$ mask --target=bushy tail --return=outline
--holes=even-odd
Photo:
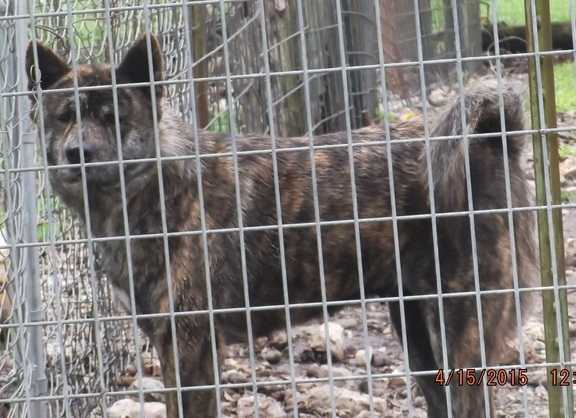
[[[507,161],[503,160],[505,155],[501,132],[503,127],[507,133],[520,131],[524,129],[521,89],[516,84],[502,83],[501,96],[496,82],[489,81],[466,91],[464,98],[464,108],[462,112],[461,99],[457,98],[455,102],[440,119],[432,133],[433,137],[446,136],[459,136],[465,134],[495,134],[469,139],[469,158],[471,169],[471,181],[474,210],[500,208],[507,208],[506,191],[506,180],[504,164],[508,165],[512,207],[527,207],[533,203],[521,159],[523,148],[529,137],[521,134],[506,134]],[[434,193],[437,212],[468,211],[467,189],[465,163],[466,150],[462,138],[446,140],[433,140],[431,147],[431,160],[435,189]],[[514,220],[519,283],[520,287],[530,287],[536,276],[535,272],[536,264],[534,226],[534,214],[530,211],[518,211],[513,214]],[[500,222],[477,217],[476,228],[484,228],[489,232],[500,225],[508,225],[506,212],[493,215],[505,218]],[[451,235],[458,234],[457,228],[462,227],[461,234],[469,234],[469,227],[465,217],[460,217],[449,223]],[[465,125],[461,122],[463,112],[465,116]],[[504,127],[501,123],[502,115],[504,119]]]
[[[465,148],[462,135],[484,134],[495,132],[494,136],[475,138],[469,138],[469,155],[472,164],[479,158],[495,158],[501,161],[503,153],[501,115],[504,115],[504,129],[508,132],[523,130],[523,118],[522,101],[518,86],[508,83],[501,82],[501,96],[496,81],[485,81],[480,85],[470,88],[465,92],[462,112],[462,100],[459,96],[450,107],[441,117],[431,133],[432,137],[457,136],[461,137],[447,140],[433,140],[431,147],[431,159],[437,208],[438,212],[467,210],[466,193]],[[526,139],[521,135],[508,135],[506,139],[509,165],[516,167]],[[462,118],[463,114],[465,120],[463,125]],[[492,164],[486,164],[487,169]],[[490,176],[491,172],[484,175]]]

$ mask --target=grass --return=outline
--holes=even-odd
[[[524,25],[525,21],[525,17],[524,0],[497,0],[497,17],[498,22],[504,22],[510,25]],[[553,21],[569,21],[570,19],[569,0],[550,0],[551,17]],[[483,17],[492,18],[492,11],[487,7],[482,7],[482,13]]]
[[[571,203],[576,202],[576,192],[566,191],[562,191],[561,193],[561,197],[562,203]]]
[[[565,144],[561,144],[559,148],[559,155],[561,159],[565,159],[569,157],[571,157],[576,158],[576,147],[572,145]]]
[[[554,67],[556,98],[557,112],[563,112],[572,111],[576,110],[576,64],[573,62],[566,62],[562,63],[557,63]]]
[[[564,112],[576,110],[576,77],[576,65],[571,62],[557,63],[554,67],[556,94],[556,103],[558,112]],[[498,22],[504,22],[508,25],[525,25],[525,17],[524,0],[496,0],[497,8]],[[570,21],[570,15],[569,2],[572,0],[550,0],[551,16],[553,21]],[[482,7],[482,17],[491,18],[491,10],[487,7]]]

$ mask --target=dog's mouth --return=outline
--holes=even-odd
[[[121,189],[121,179],[119,170],[117,166],[94,166],[94,167],[84,167],[86,185],[93,186],[106,191]],[[59,182],[69,185],[81,185],[83,181],[82,171],[80,167],[71,167],[63,169],[59,169],[57,173],[57,178]],[[141,178],[145,174],[150,171],[151,167],[145,164],[142,165],[138,164],[136,165],[126,165],[124,169],[124,181],[127,186],[130,183],[135,179]]]
[[[81,170],[79,167],[71,167],[73,168],[59,169],[56,171],[58,180],[64,183],[69,184],[75,184],[80,183],[82,179]]]

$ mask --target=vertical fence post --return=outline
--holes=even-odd
[[[542,286],[553,287],[555,289],[542,291],[545,337],[546,359],[548,363],[559,363],[564,369],[570,358],[570,347],[566,290],[557,288],[566,284],[565,272],[562,212],[560,208],[549,209],[538,210],[538,226],[541,280]],[[536,55],[529,59],[530,105],[533,129],[556,128],[555,91],[553,65],[553,55]],[[561,204],[561,197],[559,167],[558,140],[557,135],[551,132],[543,133],[538,132],[533,135],[534,165],[536,185],[536,205]],[[528,44],[531,52],[547,51],[552,50],[552,38],[549,0],[525,0],[526,22]],[[553,384],[552,379],[553,370],[559,371],[559,367],[548,367],[548,394],[549,414],[550,418],[573,417],[573,389]]]
[[[206,32],[207,6],[203,5],[198,6],[190,5],[188,7],[189,19],[191,26],[188,36],[190,37],[190,43],[193,48],[193,62],[188,63],[193,69],[194,79],[203,78],[208,76],[208,61],[205,57],[207,46]],[[197,120],[198,126],[203,129],[208,125],[210,118],[208,96],[208,82],[196,83]],[[201,58],[203,62],[198,62]]]
[[[29,418],[45,418],[47,414],[45,402],[29,399],[47,394],[47,384],[43,343],[43,329],[39,326],[27,325],[22,336],[25,342],[20,345],[20,359],[24,372],[25,386]],[[42,305],[38,250],[36,246],[16,248],[16,257],[22,265],[21,273],[17,279],[23,281],[21,287],[25,313],[20,318],[28,324],[42,320]],[[30,103],[27,95],[13,97],[13,106],[12,146],[18,147],[18,152],[14,152],[11,164],[14,168],[23,169],[35,166],[35,147],[36,135],[29,119]],[[22,214],[19,227],[22,236],[11,237],[12,243],[17,239],[23,243],[36,242],[37,216],[36,200],[37,194],[36,171],[23,171],[16,174],[20,192],[17,197],[20,201]],[[14,21],[14,48],[11,55],[11,70],[15,91],[21,92],[27,90],[27,77],[25,69],[24,56],[28,40],[28,20],[20,18]],[[27,1],[12,0],[11,11],[16,15],[25,15],[29,13]]]

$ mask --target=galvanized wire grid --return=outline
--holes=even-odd
[[[178,108],[195,129],[196,150],[199,143],[196,92],[203,89],[208,99],[208,129],[231,132],[232,137],[249,132],[264,132],[271,136],[271,147],[251,152],[268,153],[273,162],[278,225],[271,226],[243,226],[237,157],[243,154],[233,146],[238,228],[207,230],[202,212],[202,230],[169,232],[162,213],[164,252],[169,260],[168,237],[186,234],[207,235],[235,231],[240,234],[245,296],[248,285],[243,240],[245,231],[278,229],[285,305],[222,309],[200,311],[145,315],[152,317],[210,314],[213,349],[216,353],[213,314],[223,312],[245,312],[249,325],[251,312],[274,309],[286,311],[305,306],[321,307],[327,336],[330,305],[357,305],[362,312],[362,340],[368,354],[370,346],[366,318],[367,303],[399,301],[402,315],[401,345],[407,349],[404,301],[429,298],[440,300],[441,278],[435,223],[439,217],[468,215],[471,238],[475,246],[474,215],[485,213],[507,213],[510,227],[510,241],[514,249],[513,214],[518,211],[546,209],[550,220],[553,207],[574,208],[574,204],[552,205],[547,178],[547,205],[512,208],[508,167],[506,163],[507,209],[477,210],[472,207],[469,160],[466,164],[468,212],[435,213],[433,190],[430,186],[431,214],[404,217],[396,214],[392,163],[388,161],[392,212],[390,217],[360,219],[355,198],[353,219],[327,222],[320,219],[315,169],[312,165],[315,219],[311,224],[283,225],[276,162],[278,136],[304,134],[310,139],[310,157],[318,146],[313,146],[313,134],[346,129],[348,142],[341,145],[353,153],[351,130],[362,125],[361,109],[377,108],[383,115],[388,137],[380,143],[390,147],[388,112],[407,103],[421,105],[426,136],[403,141],[434,141],[448,138],[429,138],[430,112],[427,95],[440,73],[453,81],[462,99],[466,66],[489,59],[465,43],[459,13],[451,13],[437,1],[425,11],[419,1],[400,2],[406,10],[390,9],[391,2],[324,0],[333,6],[331,16],[317,16],[305,1],[223,0],[182,1],[92,0],[0,2],[0,124],[2,168],[0,226],[4,241],[0,243],[8,300],[2,297],[2,352],[0,356],[0,403],[10,403],[10,417],[100,417],[115,399],[124,394],[115,381],[130,363],[143,370],[142,351],[151,351],[137,327],[137,316],[115,311],[106,278],[98,273],[98,260],[91,249],[94,241],[123,240],[130,255],[129,241],[143,236],[94,238],[77,225],[55,199],[46,180],[49,170],[42,151],[43,133],[38,138],[28,119],[29,110],[23,56],[28,40],[40,41],[67,57],[73,67],[85,62],[118,62],[132,42],[141,34],[158,33],[162,44],[169,101]],[[428,218],[432,219],[438,295],[403,296],[397,222],[403,219]],[[326,301],[320,225],[354,224],[361,294],[360,300]],[[399,298],[369,298],[364,292],[359,231],[361,223],[392,220]],[[288,304],[283,229],[316,226],[323,300],[305,304]],[[265,383],[257,380],[254,339],[248,327],[248,343],[251,380],[248,384],[224,384],[218,381],[217,355],[213,355],[217,389],[243,386],[255,392],[263,385],[284,384],[296,393],[296,384],[309,381],[295,377],[293,346],[289,343],[290,379]],[[476,296],[480,334],[484,335],[481,296],[493,293],[514,292],[519,326],[522,322],[519,295],[516,263],[513,259],[514,289],[480,291],[476,255],[473,251],[476,291],[453,293],[442,297]],[[369,409],[374,414],[372,390],[373,380],[398,376],[412,379],[408,357],[403,358],[403,372],[374,374],[368,360],[366,374],[349,379],[368,379]],[[576,51],[538,51],[533,54],[501,54],[495,41],[495,54],[490,56],[501,88],[503,59],[547,54],[576,56]],[[192,10],[203,8],[205,33],[209,34],[203,56],[197,57],[189,34],[199,30]],[[389,25],[401,23],[412,18],[417,36],[390,41]],[[294,6],[296,19],[288,31],[272,30],[273,17]],[[354,27],[354,18],[371,27],[374,36],[347,43],[347,28]],[[326,338],[332,415],[337,416],[330,343]],[[521,326],[518,331],[519,364],[508,367],[545,366],[549,363],[526,364]],[[441,31],[421,23],[426,13],[440,13]],[[335,48],[322,55],[313,50],[331,36],[338,39]],[[287,62],[284,46],[293,42],[298,44],[300,55]],[[490,1],[495,36],[498,40],[496,0]],[[503,105],[501,101],[503,144],[512,132],[506,130]],[[570,0],[572,31],[576,35],[576,9]],[[442,326],[442,361],[447,362],[446,337]],[[414,413],[411,390],[406,391],[409,415]],[[576,126],[540,130],[544,133],[574,130]],[[293,341],[293,324],[286,320],[287,340]],[[415,43],[415,56],[402,56],[410,43]],[[323,101],[318,99],[332,90],[344,93]],[[206,250],[204,256],[208,294],[210,275]],[[351,187],[355,197],[354,166],[350,157]],[[81,163],[85,186],[85,168],[109,163]],[[299,416],[296,396],[291,403],[293,417]],[[561,364],[571,364],[569,353],[561,353]],[[452,11],[468,4],[451,0]],[[406,92],[415,84],[420,98]],[[554,292],[571,286],[560,286],[555,276]],[[527,398],[523,390],[524,411],[528,411]],[[482,367],[487,366],[482,342]],[[193,158],[200,164],[199,154],[181,158]],[[74,91],[78,111],[79,101],[77,87]],[[162,158],[155,158],[160,173]],[[144,401],[143,391],[137,392],[140,402]],[[464,135],[464,144],[469,138],[483,135]],[[260,417],[256,401],[253,414]],[[207,66],[198,77],[200,64]],[[427,180],[433,185],[431,168]],[[222,393],[217,391],[220,410]],[[124,223],[128,220],[124,201]],[[440,320],[444,314],[439,302]]]

